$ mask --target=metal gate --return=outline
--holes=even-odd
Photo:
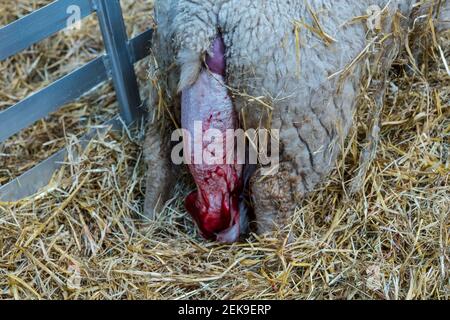
[[[0,143],[68,103],[72,102],[103,82],[112,79],[120,109],[120,116],[125,124],[130,125],[142,118],[145,113],[140,96],[133,64],[144,58],[148,54],[152,36],[151,29],[132,39],[128,39],[119,0],[56,0],[50,4],[0,29],[0,61],[1,61],[66,28],[70,14],[66,12],[68,7],[75,5],[79,8],[82,20],[96,11],[98,17],[100,28],[105,46],[105,54],[88,63],[14,105],[0,112]],[[33,194],[48,183],[53,173],[64,159],[66,154],[64,149],[9,183],[0,187],[0,201],[15,201]],[[88,133],[82,140],[86,143],[95,133]],[[108,124],[117,123],[113,118]]]

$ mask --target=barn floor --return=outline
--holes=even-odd
[[[294,241],[290,243],[276,236],[261,238],[252,235],[245,243],[222,246],[205,242],[199,237],[190,218],[183,211],[182,200],[186,188],[180,185],[173,200],[153,223],[139,218],[143,203],[145,171],[139,137],[109,133],[96,138],[79,157],[70,158],[46,189],[34,196],[16,203],[0,203],[0,299],[157,299],[186,298],[207,299],[450,299],[450,159],[450,83],[442,58],[437,54],[422,69],[422,75],[409,71],[407,55],[400,57],[393,71],[389,94],[383,111],[380,143],[376,157],[369,170],[363,194],[351,198],[347,196],[348,186],[357,168],[361,146],[368,131],[370,103],[363,103],[357,115],[357,124],[347,143],[347,148],[329,182],[300,204],[292,219]],[[104,122],[118,112],[111,85],[105,85],[0,145],[0,184],[4,184],[63,147],[76,148],[77,139],[88,127]],[[103,50],[95,19],[88,19],[79,33],[59,34],[27,51],[0,64],[0,111],[96,56]],[[151,0],[122,0],[130,33],[135,35],[151,25]],[[37,0],[20,0],[0,4],[1,26],[51,0]],[[147,78],[144,62],[136,67],[144,95]],[[448,33],[440,38],[445,57],[450,62],[450,37]]]

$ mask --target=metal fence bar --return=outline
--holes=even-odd
[[[47,185],[52,177],[55,171],[60,168],[67,154],[67,149],[65,148],[58,152],[23,174],[19,177],[0,187],[0,201],[16,201],[34,194]],[[149,49],[151,42],[153,31],[148,30],[129,41],[128,45],[130,52],[132,52],[131,58],[133,63],[137,62],[144,58],[148,55]],[[112,125],[114,129],[119,129],[121,124],[117,117],[105,123],[102,127]],[[1,119],[2,113],[0,113],[0,140],[6,123]],[[86,141],[93,137],[92,132],[82,137],[80,141]]]
[[[35,93],[11,107],[1,112],[0,113],[0,142],[2,142],[23,129],[52,112],[56,111],[59,107],[78,98],[85,93],[108,78],[106,69],[103,61],[103,57],[99,57],[75,71],[69,74],[40,91]]]
[[[143,59],[149,55],[150,51],[153,34],[153,29],[150,29],[140,34],[131,40],[129,42],[128,46],[128,50],[133,63],[134,63]]]
[[[119,0],[93,0],[98,17],[108,58],[108,63],[120,108],[120,112],[123,119],[128,125],[138,120],[143,116],[144,112],[140,96],[136,77],[127,43],[128,43],[125,25]]]
[[[0,186],[0,202],[14,202],[34,194],[47,185],[56,171],[58,169],[62,166],[68,153],[67,148],[64,148],[36,166],[17,178],[3,186]],[[97,126],[93,128],[86,134],[79,139],[81,148],[85,148],[92,139],[99,133],[105,133],[111,129],[115,130],[119,130],[122,128],[121,121],[116,117],[100,126]]]
[[[142,59],[148,55],[153,33],[150,29],[128,41],[119,0],[57,0],[51,4],[27,16],[0,29],[0,61],[18,52],[64,28],[67,23],[67,8],[72,4],[78,5],[81,10],[81,18],[90,14],[93,10],[97,11],[107,53],[106,55],[99,57],[11,107],[0,112],[0,143],[14,134],[57,109],[61,106],[78,98],[96,86],[109,78],[113,78],[114,84],[121,109],[122,117],[129,125],[142,117],[145,113],[141,105],[141,101],[134,69],[134,63]],[[53,174],[62,164],[67,154],[67,150],[63,149],[12,181],[0,187],[0,201],[16,201],[35,193],[49,182]],[[97,131],[92,130],[80,139],[84,147]],[[123,123],[116,117],[104,125],[112,125],[116,130]],[[19,41],[15,41],[14,37],[19,37]]]
[[[104,56],[94,60],[53,83],[47,87],[5,110],[0,112],[0,143],[52,112],[56,111],[61,106],[78,98],[90,90],[97,85],[108,79],[108,73],[103,62],[105,58]],[[131,56],[132,64],[144,58],[148,54],[152,36],[152,30],[148,30],[129,41],[128,46],[129,50],[134,53]]]
[[[52,35],[61,30],[67,27],[67,22],[72,13],[67,11],[71,5],[75,5],[80,14],[80,18],[84,18],[90,15],[93,11],[90,0],[58,0],[5,26],[0,29],[0,61],[4,60],[9,57]]]

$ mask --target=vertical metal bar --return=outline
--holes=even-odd
[[[61,167],[67,154],[67,150],[63,149],[58,152],[10,182],[4,185],[0,185],[0,201],[11,202],[30,196],[38,192],[42,188],[48,184],[55,170]],[[65,99],[78,97],[78,93],[83,92],[103,79],[107,79],[107,72],[103,64],[104,57],[99,57],[91,62],[49,86],[51,88],[58,87],[60,94],[52,100],[57,100],[57,104],[62,103],[58,98],[60,95]],[[152,30],[148,30],[140,35],[132,39],[128,42],[128,46],[133,63],[137,62],[145,57],[150,52],[149,47],[153,33]],[[53,91],[48,88],[18,103],[14,109],[22,104],[39,106],[37,109],[48,107],[46,103],[40,103],[41,97],[49,95],[48,90]],[[14,124],[20,123],[22,119],[8,119],[4,113],[0,112],[0,141],[10,134],[3,129],[8,126],[10,121]],[[122,122],[117,117],[107,122],[105,126],[113,125],[113,129],[122,129]],[[83,147],[93,135],[92,131],[79,140]],[[33,113],[27,109],[23,111],[16,110],[20,117],[27,118],[26,112]]]
[[[136,76],[127,45],[128,39],[119,0],[93,0],[95,10],[96,9],[107,55],[108,66],[111,73],[112,78],[120,108],[121,115],[123,119],[128,125],[141,119],[145,112],[144,112],[139,92]]]

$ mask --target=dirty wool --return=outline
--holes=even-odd
[[[423,57],[414,57],[406,50],[396,61],[390,73],[387,95],[379,117],[379,141],[373,161],[367,169],[361,192],[349,195],[374,118],[374,104],[369,92],[362,91],[355,122],[331,178],[298,204],[287,227],[293,236],[291,241],[276,233],[262,237],[252,234],[243,243],[220,245],[206,241],[197,233],[194,223],[184,208],[183,199],[194,188],[186,172],[179,177],[172,199],[152,222],[141,217],[145,190],[145,166],[142,157],[142,140],[144,129],[119,133],[109,131],[96,137],[85,150],[79,152],[78,139],[86,130],[107,120],[118,111],[112,86],[107,84],[0,145],[0,184],[8,182],[61,148],[67,148],[70,156],[48,186],[35,195],[14,203],[0,203],[0,299],[331,299],[450,299],[450,220],[450,84],[448,70],[450,58],[450,36],[447,32],[436,37],[431,26],[411,35],[411,41],[426,48]],[[80,32],[59,34],[0,64],[0,111],[101,53],[102,47],[96,21],[87,20]],[[152,26],[152,1],[125,1],[123,5],[129,33],[134,35]],[[5,24],[50,2],[19,0],[0,3],[0,24]],[[148,91],[147,61],[136,67],[143,95]],[[188,309],[184,312],[206,311]]]

